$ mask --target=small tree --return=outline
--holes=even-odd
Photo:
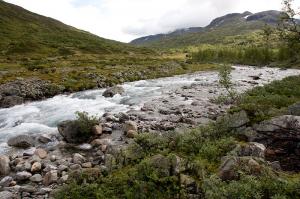
[[[229,101],[227,99],[229,98],[231,102],[231,103],[235,102],[238,98],[237,92],[235,90],[233,86],[231,73],[232,69],[231,66],[227,65],[222,65],[219,70],[219,84],[226,90],[227,94],[225,97],[221,95],[219,98],[219,102],[221,98],[224,104],[225,101]]]
[[[293,7],[294,0],[283,0],[283,11],[280,22],[278,27],[282,41],[286,45],[288,50],[289,50],[289,54],[292,61],[296,61],[299,57],[300,43],[300,28],[299,21],[295,18],[300,15],[300,11],[296,11]]]

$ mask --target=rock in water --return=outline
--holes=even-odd
[[[80,133],[80,128],[77,122],[75,121],[65,121],[58,124],[58,130],[59,132],[68,143],[72,143],[77,144],[87,142],[89,138],[87,135],[82,135],[81,131]]]
[[[34,140],[31,136],[25,135],[18,135],[20,136],[16,136],[9,139],[7,143],[10,146],[12,146],[20,148],[28,148],[34,146]]]
[[[118,94],[122,95],[125,91],[122,87],[118,86],[113,86],[115,87],[108,88],[108,89],[104,91],[103,96],[106,97],[112,97],[117,94]]]
[[[8,157],[4,155],[1,155],[0,158],[0,176],[8,175],[10,172],[10,167],[9,165],[10,161]]]

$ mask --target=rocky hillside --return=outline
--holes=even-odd
[[[35,57],[39,55],[46,56],[68,55],[77,53],[82,54],[90,53],[97,54],[102,54],[121,53],[127,54],[131,52],[139,52],[140,50],[122,43],[105,39],[89,33],[64,24],[56,20],[30,12],[20,7],[5,2],[1,0],[0,3],[0,35],[1,39],[0,44],[0,56],[3,57],[12,56]]]
[[[212,44],[225,42],[226,37],[231,36],[243,35],[254,32],[260,30],[267,24],[273,26],[277,25],[278,21],[282,12],[271,10],[257,13],[243,12],[245,13],[234,13],[230,14],[214,19],[209,25],[205,27],[191,28],[181,30],[177,30],[174,32],[166,34],[162,34],[143,37],[132,41],[131,43],[140,46],[159,47],[163,46],[163,48],[173,48],[185,46],[201,44],[206,43]]]

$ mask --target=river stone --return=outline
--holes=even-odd
[[[27,180],[33,175],[31,173],[24,171],[20,172],[19,171],[16,175],[16,180],[19,181]]]
[[[138,128],[136,122],[132,121],[126,121],[124,125],[124,130],[126,133],[130,131],[134,131],[137,132],[138,130]]]
[[[41,163],[37,162],[36,162],[32,165],[31,170],[32,174],[33,173],[41,171],[42,167]]]
[[[41,182],[43,181],[43,180],[42,176],[40,174],[37,174],[33,175],[31,178],[30,176],[30,181],[34,182],[38,182],[36,183]]]
[[[47,153],[44,149],[40,148],[36,149],[34,154],[38,156],[39,158],[44,159],[47,157]]]
[[[45,176],[44,175],[43,183],[45,186],[49,186],[49,185],[57,182],[58,178],[58,174],[56,170],[52,170],[52,171],[47,172]]]
[[[8,191],[4,191],[0,192],[0,199],[13,199],[14,197],[13,193],[12,193]]]
[[[44,144],[46,144],[52,141],[51,136],[46,134],[42,134],[44,135],[40,135],[38,139],[38,141],[39,141]]]
[[[0,186],[2,187],[6,187],[10,186],[10,185],[13,180],[13,178],[9,176],[7,176],[3,178],[0,182]]]
[[[76,152],[73,156],[73,163],[76,164],[81,164],[85,162],[86,160],[81,154],[77,153]]]
[[[117,94],[118,94],[122,95],[125,91],[122,87],[118,86],[114,86],[114,87],[109,88],[104,91],[103,96],[106,97],[112,97]]]
[[[1,155],[0,158],[0,176],[4,176],[9,174],[10,172],[10,168],[9,164],[10,162],[9,157],[5,155]]]
[[[20,135],[13,137],[8,140],[7,144],[10,146],[12,146],[20,148],[28,148],[34,146],[34,140],[31,136],[25,135]]]

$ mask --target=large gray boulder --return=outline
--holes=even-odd
[[[10,146],[21,148],[28,148],[34,146],[34,140],[32,136],[26,135],[19,135],[14,137],[13,137],[8,140],[7,144]]]
[[[4,176],[9,174],[10,172],[10,167],[9,162],[10,164],[10,159],[5,155],[1,155],[0,158],[0,176]]]
[[[59,132],[65,140],[66,142],[71,143],[79,144],[80,143],[84,143],[88,141],[89,139],[88,135],[85,135],[80,132],[80,128],[78,123],[75,121],[64,121],[58,124],[58,130]]]
[[[122,95],[125,91],[122,87],[118,86],[114,86],[114,87],[109,88],[104,91],[103,96],[106,97],[112,97],[117,94],[118,94]]]

